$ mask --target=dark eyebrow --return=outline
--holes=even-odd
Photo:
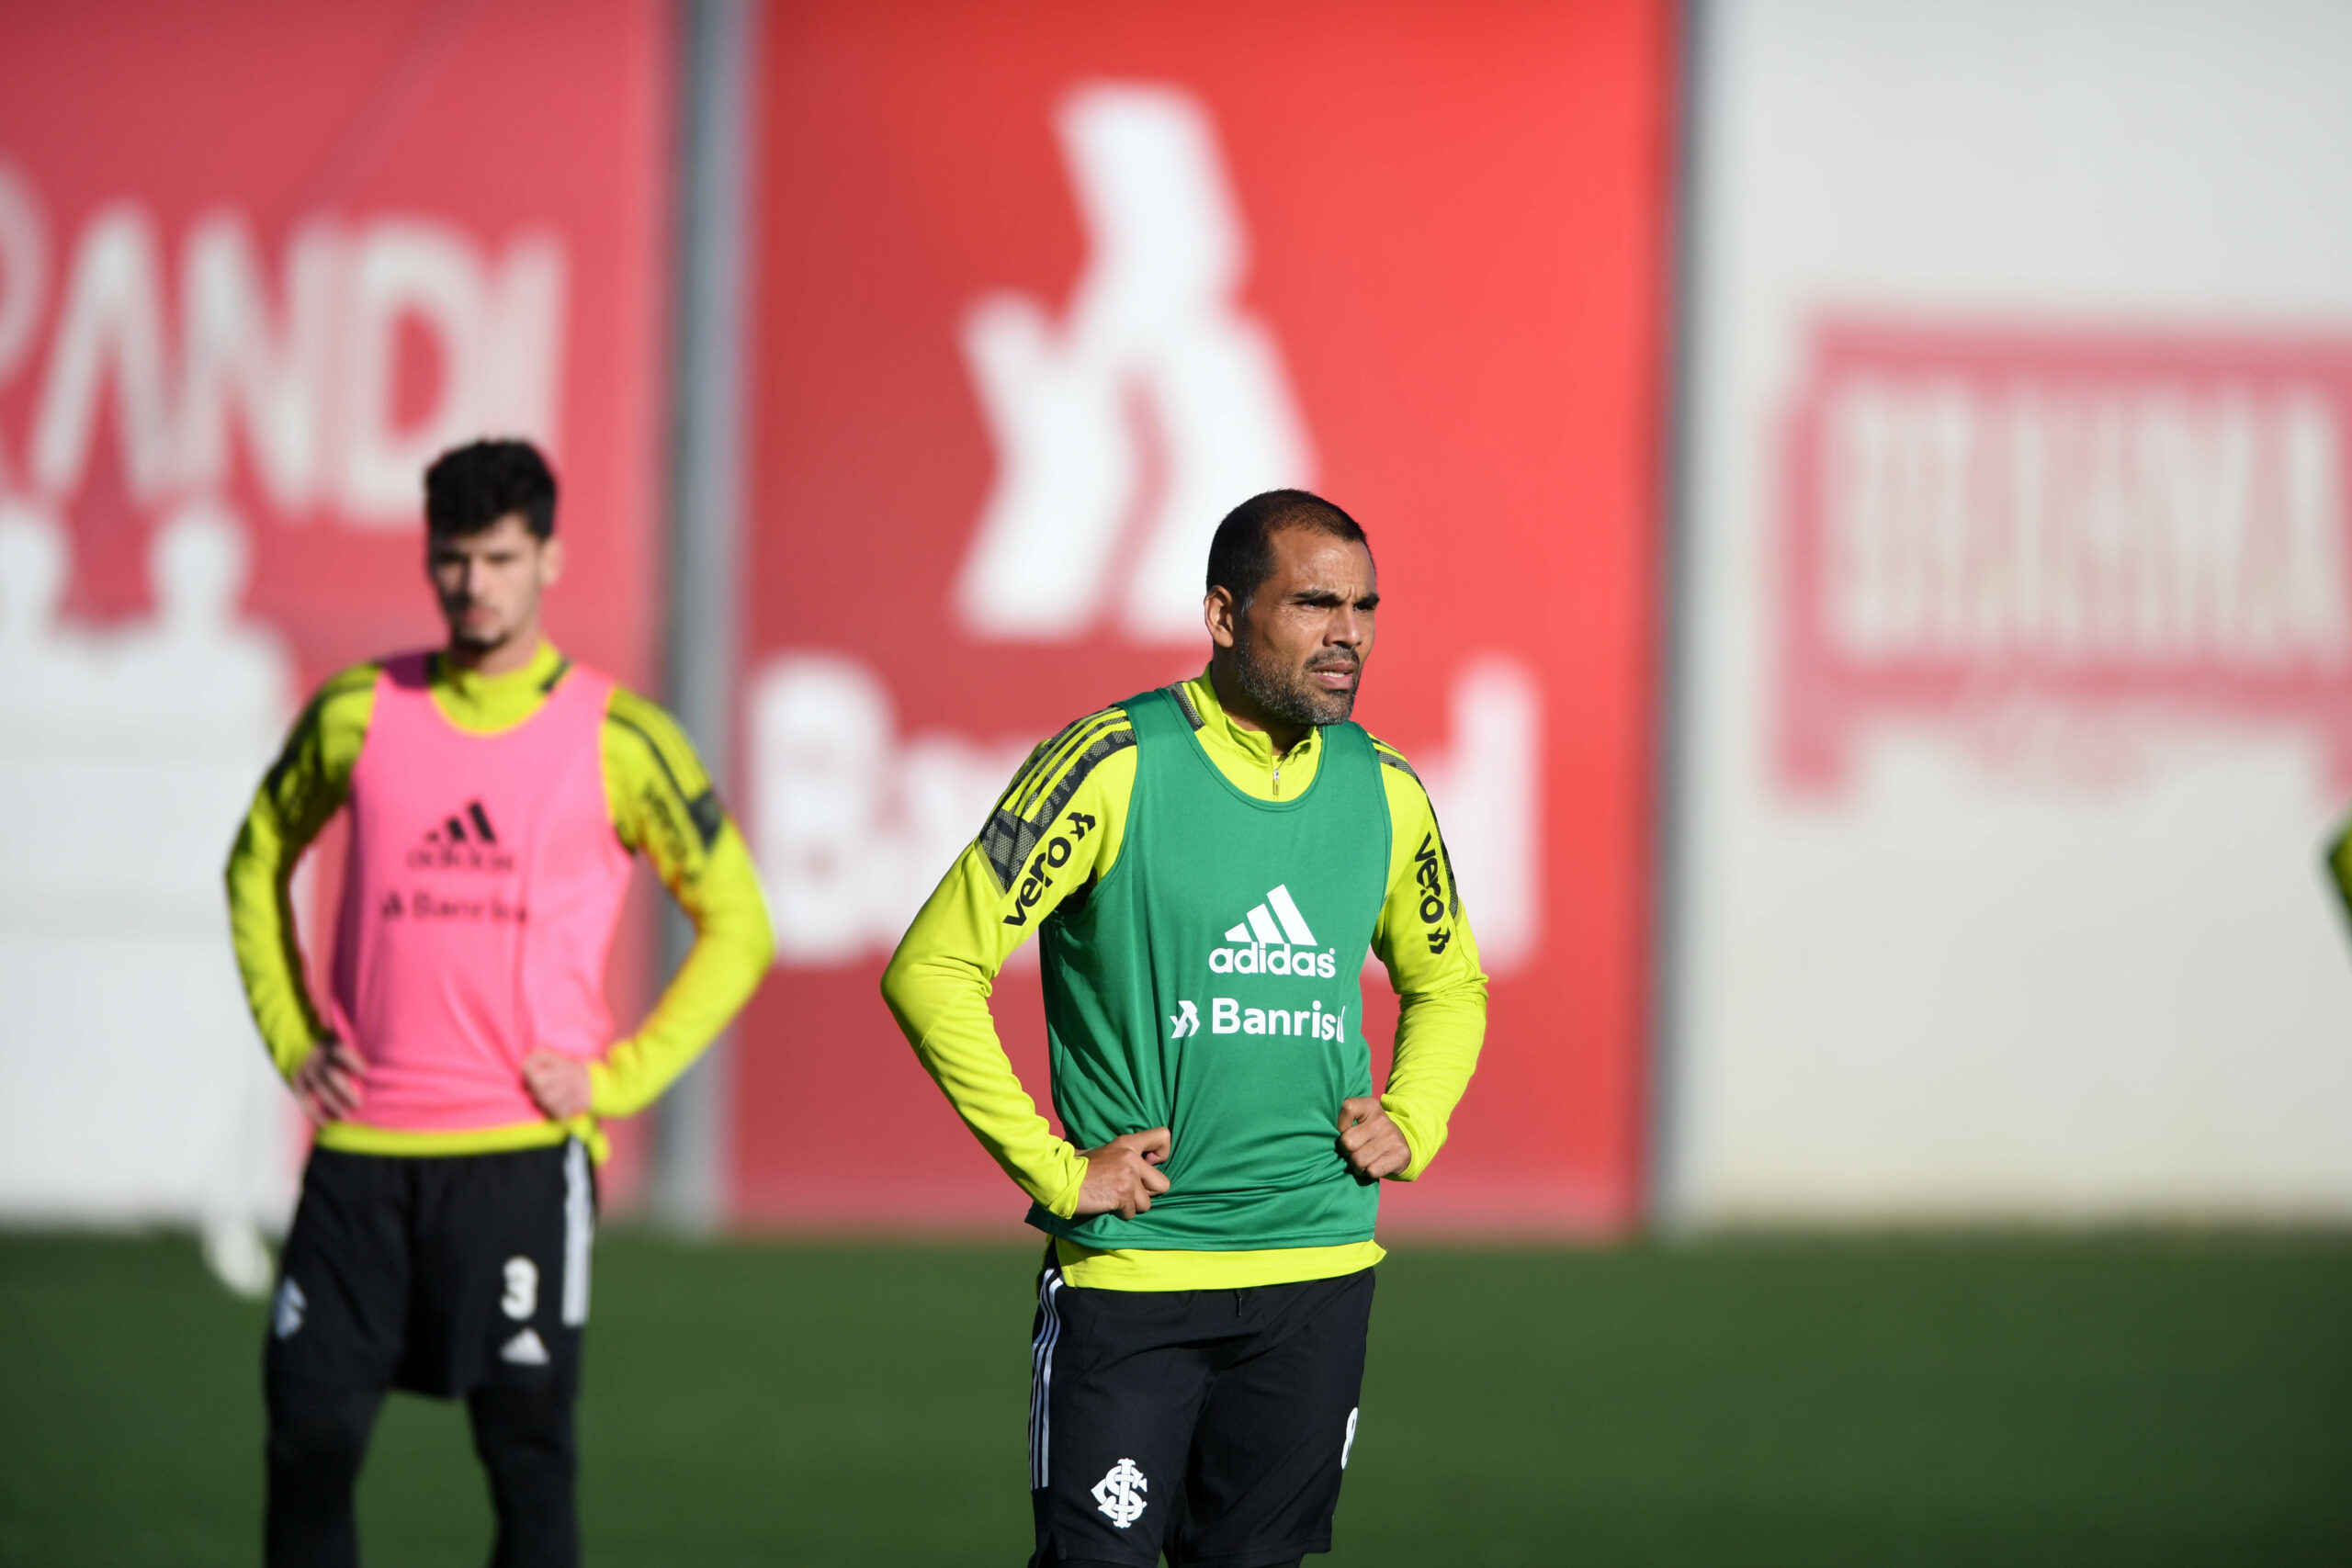
[[[1348,601],[1348,597],[1337,589],[1325,587],[1314,587],[1300,590],[1290,596],[1289,603],[1306,605],[1335,605]],[[1368,610],[1376,607],[1380,595],[1374,591],[1351,600],[1357,607]]]

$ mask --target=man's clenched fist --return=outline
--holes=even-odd
[[[1340,1150],[1351,1167],[1368,1179],[1384,1178],[1408,1167],[1413,1155],[1400,1129],[1391,1121],[1376,1098],[1365,1097],[1344,1100],[1339,1120]]]
[[[366,1066],[359,1055],[343,1040],[331,1036],[322,1039],[293,1077],[292,1088],[303,1111],[315,1126],[346,1119],[359,1109],[365,1097]]]
[[[528,1055],[522,1065],[525,1084],[536,1103],[551,1121],[566,1121],[586,1113],[591,1108],[592,1089],[589,1069],[584,1062],[541,1049]]]

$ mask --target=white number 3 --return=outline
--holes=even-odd
[[[533,1315],[537,1305],[538,1273],[536,1264],[527,1257],[516,1256],[506,1261],[503,1270],[505,1292],[502,1304],[506,1314],[512,1319],[524,1320]]]

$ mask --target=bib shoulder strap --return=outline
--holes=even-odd
[[[379,700],[386,688],[403,693],[421,694],[428,691],[434,653],[428,649],[416,649],[393,654],[379,660]]]
[[[1352,721],[1344,721],[1339,724],[1324,727],[1321,730],[1327,762],[1344,756],[1354,763],[1374,764],[1376,761],[1374,743],[1366,729]]]
[[[541,689],[552,700],[562,699],[590,705],[600,717],[605,714],[619,683],[601,671],[566,660],[547,679]]]
[[[1186,716],[1189,705],[1182,698],[1180,686],[1160,687],[1128,698],[1116,705],[1125,710],[1140,746],[1188,736],[1198,725]]]

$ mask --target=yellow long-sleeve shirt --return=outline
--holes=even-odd
[[[741,835],[718,805],[711,782],[683,732],[662,708],[616,686],[608,703],[600,740],[606,806],[618,838],[631,851],[644,853],[697,931],[691,950],[641,1027],[590,1066],[592,1112],[571,1122],[540,1122],[458,1133],[399,1132],[339,1122],[320,1129],[320,1145],[360,1152],[415,1155],[477,1153],[542,1145],[580,1134],[602,1156],[595,1119],[628,1116],[654,1101],[739,1011],[774,961],[774,942],[762,890]],[[291,905],[290,880],[302,853],[343,805],[373,713],[379,665],[368,662],[343,671],[323,683],[298,720],[279,758],[258,789],[225,868],[232,942],[251,1010],[272,1060],[289,1081],[329,1031],[308,990]],[[527,668],[491,677],[433,661],[429,686],[437,707],[454,725],[480,734],[507,729],[535,715],[569,665],[554,647],[543,643]]]
[[[1098,825],[1077,841],[1049,886],[1023,886],[1018,856],[994,825],[961,855],[912,922],[883,976],[883,995],[917,1055],[965,1122],[1021,1190],[1055,1215],[1073,1216],[1086,1168],[1081,1152],[1057,1135],[1010,1064],[988,1008],[993,981],[1007,958],[1062,903],[1110,873],[1121,850],[1136,777],[1136,752],[1126,715],[1114,707],[1082,719],[1036,749],[1000,801],[990,823],[1090,817]],[[1451,1114],[1467,1086],[1483,1040],[1487,984],[1427,793],[1401,753],[1374,739],[1392,825],[1386,897],[1371,940],[1401,1003],[1392,1068],[1381,1104],[1404,1134],[1413,1158],[1396,1179],[1416,1179],[1442,1147]],[[1066,1280],[1080,1286],[1137,1290],[1223,1289],[1327,1278],[1371,1266],[1384,1255],[1375,1242],[1261,1251],[1093,1250],[1063,1239],[1055,1243]],[[1261,800],[1295,798],[1312,784],[1322,750],[1319,731],[1278,756],[1268,735],[1233,723],[1206,672],[1179,687],[1204,752],[1237,787]],[[1008,924],[1026,895],[1026,918]]]

